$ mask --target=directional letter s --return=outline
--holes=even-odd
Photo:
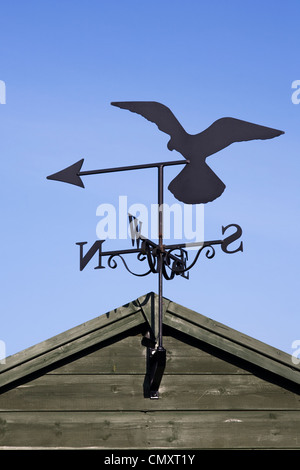
[[[226,253],[235,253],[239,251],[243,251],[243,244],[242,240],[238,248],[234,250],[228,250],[228,246],[232,243],[240,238],[242,234],[242,230],[240,226],[235,224],[231,224],[225,227],[222,226],[222,234],[224,235],[225,231],[229,228],[231,227],[235,227],[236,231],[231,235],[230,235],[223,240],[221,245],[221,249]]]

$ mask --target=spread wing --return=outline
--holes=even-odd
[[[112,102],[111,104],[120,108],[129,110],[130,111],[139,114],[148,120],[156,124],[161,131],[173,136],[180,132],[181,133],[185,131],[179,122],[169,108],[162,104],[157,102],[145,101],[134,101],[132,102]]]
[[[270,139],[285,133],[283,131],[255,124],[234,118],[226,117],[227,118],[222,118],[216,121],[209,127],[200,134],[198,134],[201,139],[202,148],[207,155],[210,155],[219,151],[233,143],[236,142],[246,141],[258,139]]]

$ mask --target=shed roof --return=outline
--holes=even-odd
[[[31,374],[40,372],[46,368],[69,358],[107,340],[112,339],[120,334],[145,323],[156,337],[157,330],[155,313],[158,303],[158,296],[151,292],[98,317],[6,358],[6,363],[0,367],[0,387],[8,386],[19,380],[23,379]],[[239,358],[264,370],[296,384],[300,384],[300,367],[294,364],[290,355],[286,353],[224,325],[174,302],[163,298],[163,324],[231,355]]]

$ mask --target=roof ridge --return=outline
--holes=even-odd
[[[0,366],[0,387],[6,385],[72,356],[115,336],[147,322],[153,333],[156,331],[154,310],[157,306],[158,295],[152,291],[130,302],[46,340],[8,357],[6,363]],[[300,385],[300,367],[292,363],[292,356],[274,347],[253,338],[168,299],[163,298],[163,324],[213,346],[234,356],[239,357],[263,369],[267,370]]]

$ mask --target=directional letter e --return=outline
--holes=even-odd
[[[83,246],[88,242],[81,242],[75,243],[80,246],[80,271],[82,271],[86,266],[91,259],[95,254],[98,250],[99,256],[98,260],[99,258],[98,265],[93,269],[104,269],[104,268],[101,263],[102,247],[102,243],[106,240],[97,240],[87,252],[84,256],[83,253]]]

